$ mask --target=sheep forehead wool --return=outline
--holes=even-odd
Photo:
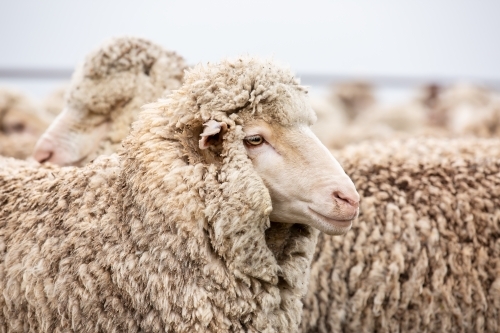
[[[0,303],[4,316],[0,318],[0,325],[11,329],[47,332],[69,330],[83,332],[106,331],[151,332],[296,332],[301,318],[301,297],[305,294],[310,264],[318,232],[305,225],[275,223],[268,220],[272,209],[269,192],[253,168],[244,148],[242,126],[254,114],[256,118],[278,119],[284,127],[299,122],[309,123],[314,116],[306,102],[305,91],[288,72],[270,62],[244,57],[219,64],[196,67],[188,76],[186,83],[166,100],[148,105],[140,115],[120,154],[100,158],[82,169],[66,168],[55,170],[27,167],[13,175],[8,168],[0,169],[0,187],[9,189],[0,194],[0,259]],[[204,123],[208,118],[228,123],[221,150],[201,153],[197,142]]]
[[[500,140],[467,138],[451,140],[428,139],[396,141],[390,144],[352,146],[338,153],[345,170],[352,178],[361,196],[361,213],[353,229],[342,238],[320,235],[312,265],[309,290],[304,302],[304,317],[301,325],[304,332],[498,332],[500,328],[500,242]]]
[[[249,57],[243,57],[225,61],[217,65],[199,65],[186,73],[185,81],[192,91],[181,90],[177,93],[184,95],[191,100],[190,105],[194,103],[201,105],[199,111],[203,119],[208,119],[209,113],[215,111],[225,112],[229,115],[239,110],[245,111],[279,122],[284,125],[288,125],[299,122],[311,125],[315,120],[315,116],[305,97],[307,90],[298,81],[287,68],[277,66],[270,60],[260,60]],[[289,99],[293,99],[296,103],[292,109],[290,106]],[[199,112],[194,107],[191,112]],[[265,114],[263,106],[266,105]]]

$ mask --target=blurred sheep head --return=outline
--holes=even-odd
[[[121,142],[129,132],[131,123],[136,119],[142,105],[154,101],[165,93],[180,86],[185,67],[184,60],[179,56],[145,39],[129,37],[122,37],[109,40],[87,56],[83,64],[76,69],[66,95],[66,102],[63,110],[38,142],[33,157],[40,162],[49,162],[60,165],[68,165],[83,166],[99,155],[115,153],[120,148]]]
[[[0,155],[24,159],[30,156],[37,140],[48,126],[52,118],[50,115],[46,114],[30,99],[19,92],[10,89],[0,88]]]

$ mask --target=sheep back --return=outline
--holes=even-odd
[[[367,149],[370,145],[352,146],[339,156],[346,171],[352,178],[361,196],[361,211],[358,221],[344,238],[320,235],[313,260],[309,290],[305,299],[302,331],[309,332],[497,332],[500,328],[500,165],[498,140],[430,140],[395,142],[383,154],[382,147]]]

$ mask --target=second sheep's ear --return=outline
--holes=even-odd
[[[203,124],[204,128],[203,132],[200,134],[201,138],[199,141],[199,148],[203,150],[208,148],[211,146],[217,146],[221,144],[223,135],[227,132],[228,125],[224,122],[219,122],[215,120],[210,120]]]

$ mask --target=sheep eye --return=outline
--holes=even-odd
[[[25,129],[25,125],[21,123],[17,123],[10,125],[5,128],[5,132],[8,134],[16,133],[20,133],[24,131]]]
[[[246,143],[249,145],[256,146],[261,145],[264,141],[264,139],[259,135],[255,135],[247,137],[243,140],[245,140],[245,144]]]

